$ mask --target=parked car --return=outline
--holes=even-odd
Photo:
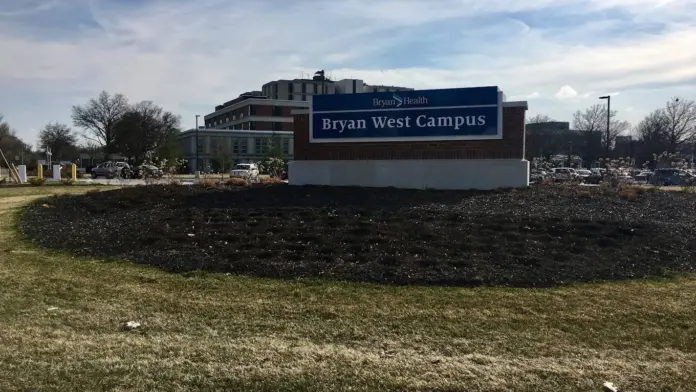
[[[92,178],[105,177],[111,179],[116,177],[125,178],[130,178],[132,175],[132,171],[129,165],[125,162],[104,162],[92,168],[90,173],[91,173]]]
[[[582,180],[583,181],[584,181],[589,178],[592,174],[593,173],[589,170],[583,169],[578,169],[577,168],[576,173],[577,178]]]
[[[653,175],[650,180],[651,184],[659,186],[675,186],[682,185],[687,176],[684,174],[687,174],[680,169],[670,168],[663,168],[659,169],[656,169]]]
[[[653,174],[652,172],[648,171],[643,171],[634,177],[637,182],[648,183],[650,180]]]
[[[142,164],[144,165],[137,166],[133,168],[132,178],[140,179],[144,177],[158,179],[163,177],[164,173],[161,169],[153,165]]]
[[[229,172],[230,178],[243,178],[252,181],[257,181],[259,174],[259,169],[257,164],[253,163],[239,163]]]
[[[569,181],[573,180],[574,176],[572,171],[568,168],[553,168],[552,170],[552,174],[553,180],[557,182],[560,181]]]

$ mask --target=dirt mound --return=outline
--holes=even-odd
[[[644,191],[636,201],[623,200],[615,191],[551,186],[493,192],[412,190],[358,188],[298,187],[275,185],[265,187],[210,189],[188,186],[147,186],[76,196],[54,197],[26,207],[20,220],[21,231],[43,247],[63,249],[79,255],[122,258],[176,272],[203,270],[279,278],[312,277],[397,284],[492,285],[535,287],[608,279],[628,279],[664,275],[670,272],[692,272],[696,266],[696,244],[693,239],[696,211],[696,195],[679,192]]]

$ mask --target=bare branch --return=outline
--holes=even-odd
[[[664,116],[666,120],[667,129],[666,129],[669,142],[669,152],[675,153],[677,148],[684,143],[693,139],[696,133],[696,103],[692,100],[687,100],[676,97],[673,97],[668,101],[664,110]]]
[[[111,152],[115,138],[114,131],[115,124],[119,121],[129,108],[127,98],[121,94],[117,94],[110,96],[106,91],[102,91],[97,98],[92,99],[84,106],[73,106],[72,111],[73,124],[77,127],[83,128],[85,135],[90,134],[89,139],[97,141],[104,147],[107,153]]]
[[[547,115],[542,114],[538,114],[536,115],[531,117],[526,120],[527,124],[545,123],[550,122],[556,121]]]

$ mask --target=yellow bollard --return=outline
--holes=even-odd
[[[77,179],[77,165],[73,163],[71,166],[71,177],[73,181],[76,181]]]
[[[37,174],[39,179],[43,179],[43,165],[39,164],[37,167]]]

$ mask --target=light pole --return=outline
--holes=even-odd
[[[195,145],[196,151],[196,161],[195,174],[197,178],[199,175],[200,170],[199,157],[199,133],[198,118],[201,116],[196,114],[195,117],[195,135],[196,141]]]
[[[601,99],[606,99],[607,101],[607,117],[606,138],[606,153],[605,157],[609,159],[610,137],[610,127],[611,109],[610,104],[611,98],[610,100],[610,95],[605,95],[607,96],[602,96],[598,98]]]

